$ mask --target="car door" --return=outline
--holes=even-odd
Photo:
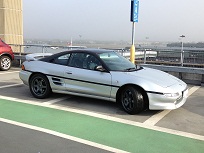
[[[79,53],[72,53],[68,66],[65,71],[65,77],[68,79],[65,79],[66,88],[69,92],[73,92],[81,94],[85,94],[102,97],[110,97],[111,87],[111,75],[109,72],[105,72],[97,71],[94,67],[101,65],[100,61],[93,55],[92,54],[77,52]]]

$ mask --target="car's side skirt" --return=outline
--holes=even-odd
[[[116,99],[112,98],[104,97],[94,95],[90,95],[74,92],[65,91],[57,90],[53,90],[54,93],[68,94],[72,95],[85,97],[98,99],[105,100],[109,101],[116,102]]]

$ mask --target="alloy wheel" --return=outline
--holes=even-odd
[[[32,82],[32,89],[35,94],[39,96],[40,96],[44,95],[47,89],[48,88],[45,80],[44,79],[40,77],[36,77]]]
[[[6,70],[8,70],[9,69],[11,65],[11,61],[9,57],[3,57],[1,60],[1,69]]]
[[[126,109],[128,111],[133,109],[134,107],[134,102],[133,93],[128,89],[123,93],[122,100],[122,104],[125,110]]]

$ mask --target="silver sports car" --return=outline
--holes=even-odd
[[[30,59],[22,64],[22,69],[19,75],[24,84],[28,85],[33,96],[37,98],[46,98],[53,92],[89,97],[117,102],[128,114],[136,114],[147,108],[151,110],[171,109],[175,109],[183,105],[187,98],[188,91],[187,84],[175,77],[171,75],[161,71],[153,69],[141,67],[142,66],[135,65],[125,58],[114,51],[99,49],[81,49],[77,50],[66,51],[36,60]]]

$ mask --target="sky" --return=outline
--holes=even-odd
[[[56,39],[65,40],[76,39],[89,40],[114,41],[132,41],[132,23],[130,20],[130,6],[131,0],[23,0],[23,11],[24,39],[47,39],[52,40]],[[175,42],[180,41],[180,35],[185,35],[184,41],[189,42],[204,42],[204,0],[139,0],[139,19],[138,23],[135,23],[135,41],[152,41]]]

